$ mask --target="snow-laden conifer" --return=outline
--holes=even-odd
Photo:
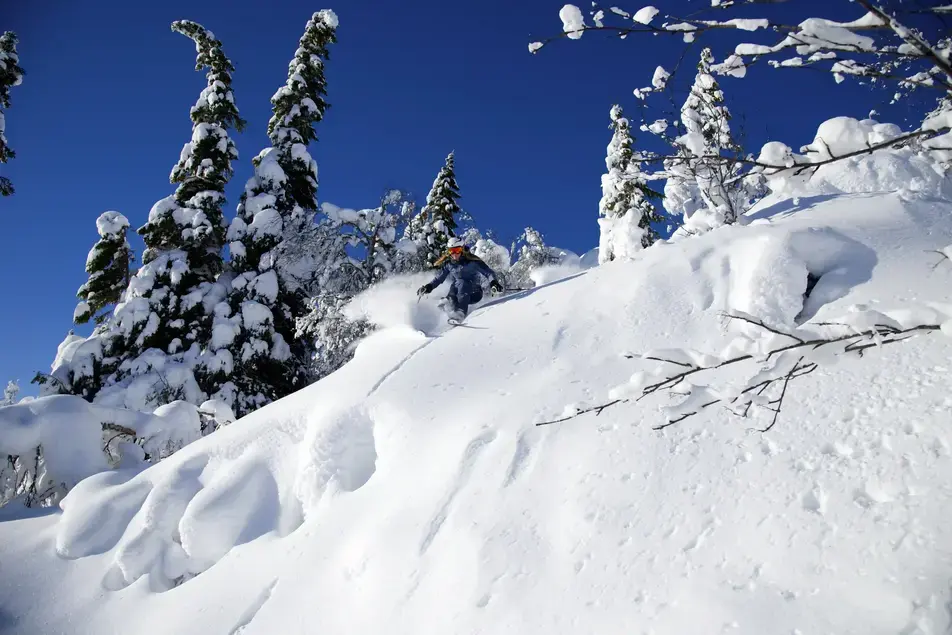
[[[82,325],[91,319],[98,325],[108,318],[110,313],[107,309],[117,304],[128,287],[131,275],[130,266],[135,258],[126,236],[130,223],[125,216],[115,211],[108,211],[99,216],[96,222],[99,238],[88,254],[85,269],[89,279],[76,291],[79,302],[74,313],[74,322]]]
[[[315,238],[314,218],[318,183],[317,165],[306,146],[317,139],[316,128],[327,108],[324,64],[329,55],[328,46],[336,41],[337,18],[333,11],[323,10],[311,15],[289,67],[286,83],[272,96],[273,115],[267,128],[271,144],[254,159],[254,174],[247,184],[228,234],[233,271],[228,300],[215,307],[215,328],[223,337],[212,340],[213,351],[229,363],[220,366],[217,380],[223,386],[219,396],[232,405],[238,416],[286,395],[303,386],[306,379],[307,347],[295,336],[295,321],[307,311],[302,279],[313,278],[315,262],[322,262],[318,254],[297,248],[303,240]]]
[[[0,38],[0,164],[6,163],[11,159],[15,158],[15,153],[9,146],[5,134],[5,120],[4,111],[10,107],[10,88],[21,84],[24,71],[19,65],[19,59],[16,47],[18,40],[15,33],[7,30]],[[7,196],[14,193],[14,188],[11,181],[7,177],[0,175],[0,195]]]
[[[439,172],[426,199],[426,204],[416,217],[411,220],[403,237],[416,244],[421,261],[431,265],[444,253],[448,239],[456,235],[457,220],[462,213],[458,201],[461,196],[455,173],[455,153],[451,152],[447,157],[444,165]]]
[[[603,196],[599,203],[599,221],[600,230],[599,251],[599,262],[603,263],[618,259],[630,258],[639,251],[651,245],[657,238],[657,233],[650,223],[661,221],[650,199],[658,195],[647,187],[645,174],[641,170],[640,159],[633,150],[629,121],[625,118],[621,107],[615,104],[610,112],[613,137],[607,149],[606,163],[607,171],[601,178]]]
[[[171,29],[194,40],[197,52],[197,69],[207,68],[207,83],[191,110],[192,134],[169,178],[179,185],[173,195],[157,201],[150,212],[148,221],[139,231],[146,245],[141,267],[134,276],[101,337],[83,345],[93,363],[100,358],[102,367],[84,373],[87,385],[78,393],[91,400],[102,390],[102,398],[106,403],[145,409],[180,398],[197,405],[218,389],[216,381],[220,369],[228,362],[210,350],[214,336],[212,310],[225,296],[223,285],[217,279],[223,268],[222,252],[225,228],[222,212],[225,185],[232,174],[231,162],[238,154],[227,130],[243,127],[231,88],[232,64],[222,50],[221,42],[208,30],[192,21],[173,22]],[[70,382],[76,390],[83,382],[74,380]],[[101,381],[88,381],[99,374]]]

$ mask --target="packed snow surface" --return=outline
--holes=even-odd
[[[792,382],[778,424],[765,434],[760,419],[739,419],[715,406],[661,432],[652,431],[673,399],[664,393],[549,426],[533,425],[606,401],[642,367],[625,355],[678,348],[697,364],[751,332],[723,319],[726,310],[743,311],[778,329],[840,319],[859,306],[898,316],[929,302],[950,302],[952,263],[932,268],[952,233],[948,202],[911,193],[822,193],[794,199],[770,196],[746,217],[747,223],[648,248],[632,262],[611,262],[522,293],[481,302],[461,327],[447,330],[434,316],[439,291],[417,303],[410,280],[380,288],[358,309],[385,327],[359,345],[355,359],[333,375],[197,441],[151,468],[107,471],[78,483],[54,513],[25,515],[22,508],[1,510],[0,559],[7,574],[0,576],[0,630],[6,633],[417,634],[421,633],[604,634],[935,634],[949,632],[952,570],[952,341],[937,332],[847,359]],[[723,371],[741,377],[740,364]]]

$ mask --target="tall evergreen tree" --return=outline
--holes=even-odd
[[[87,281],[78,289],[77,296],[80,300],[74,313],[74,323],[85,324],[91,319],[99,326],[110,314],[103,309],[118,304],[131,279],[130,269],[134,256],[126,237],[129,221],[120,212],[108,211],[99,216],[96,222],[97,230],[100,237],[88,254],[86,263]]]
[[[311,15],[289,67],[287,82],[272,96],[273,115],[267,128],[271,145],[254,158],[255,173],[247,184],[228,232],[234,276],[229,293],[228,307],[217,307],[215,321],[225,333],[224,323],[230,325],[234,335],[213,343],[233,359],[230,370],[217,378],[226,388],[218,395],[230,403],[239,416],[302,387],[306,381],[307,347],[295,335],[295,320],[306,311],[306,300],[300,282],[301,259],[289,257],[288,243],[299,243],[302,235],[313,235],[318,181],[318,168],[306,146],[317,139],[316,128],[327,108],[324,65],[329,56],[328,46],[336,41],[337,18],[333,11],[323,10]]]
[[[223,216],[224,188],[232,173],[231,161],[239,155],[227,132],[230,127],[240,129],[245,125],[238,113],[231,87],[232,65],[212,33],[192,21],[174,21],[171,29],[194,40],[197,53],[196,69],[207,68],[207,84],[189,113],[193,124],[191,140],[185,145],[169,179],[178,186],[174,194],[155,203],[146,223],[139,231],[145,242],[142,267],[136,273],[104,332],[103,385],[121,389],[137,381],[150,387],[134,391],[146,405],[181,398],[194,402],[217,390],[214,380],[228,360],[208,352],[213,338],[213,319],[208,310],[226,295],[216,279],[223,268],[221,249],[226,231]],[[89,399],[99,391],[86,389],[85,394]]]
[[[3,398],[0,401],[0,406],[12,405],[16,403],[20,388],[18,382],[10,380],[4,390]]]
[[[606,165],[608,171],[601,179],[603,195],[599,204],[600,225],[599,262],[604,263],[616,259],[630,258],[638,252],[654,243],[658,236],[650,223],[662,221],[650,199],[661,196],[647,187],[645,176],[640,167],[641,160],[633,151],[629,121],[625,118],[621,107],[615,104],[610,111],[613,135],[607,150]]]
[[[180,158],[170,174],[170,182],[179,184],[171,202],[154,207],[147,224],[138,230],[147,244],[143,262],[148,263],[160,252],[180,249],[186,253],[190,272],[197,281],[210,281],[223,270],[222,253],[226,225],[222,211],[225,185],[233,173],[231,161],[239,156],[228,134],[228,128],[243,129],[245,122],[239,116],[231,89],[233,66],[222,50],[220,41],[201,25],[190,21],[172,22],[172,30],[194,40],[197,52],[196,70],[207,68],[207,84],[189,113],[193,124],[192,139],[183,146]]]
[[[4,110],[10,107],[10,87],[21,84],[24,71],[18,64],[19,59],[16,47],[18,40],[14,32],[6,31],[0,38],[0,163],[6,163],[11,159],[15,158],[15,153],[8,145],[5,135],[5,123]],[[11,181],[7,177],[0,175],[0,195],[8,196],[14,193],[14,188]]]
[[[426,199],[426,204],[419,214],[411,220],[403,237],[416,243],[420,259],[430,266],[443,255],[448,239],[456,235],[457,220],[463,212],[458,203],[460,195],[455,173],[455,153],[451,152],[446,159],[444,167],[440,170]]]

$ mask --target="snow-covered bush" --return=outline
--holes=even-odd
[[[472,253],[486,263],[497,274],[505,287],[510,287],[514,286],[510,280],[511,256],[510,251],[490,238],[485,237],[476,240],[471,249]]]
[[[564,250],[546,245],[542,234],[531,227],[527,227],[517,241],[513,244],[512,253],[517,255],[517,260],[509,269],[507,286],[518,288],[528,288],[540,284],[535,281],[537,271],[545,268],[550,268],[558,266],[575,255]]]
[[[849,313],[832,320],[798,323],[811,293],[817,293],[816,285],[811,287],[808,269],[795,273],[796,263],[774,254],[789,269],[785,274],[794,276],[807,286],[806,295],[784,302],[782,278],[761,272],[760,279],[774,284],[774,290],[759,307],[765,315],[758,316],[735,308],[724,314],[735,336],[720,352],[706,352],[690,349],[673,348],[624,355],[641,363],[629,380],[609,390],[607,402],[583,407],[576,404],[566,407],[563,416],[536,425],[558,423],[592,412],[598,414],[607,408],[642,399],[660,392],[668,392],[679,401],[662,409],[665,421],[652,427],[661,430],[685,420],[712,406],[723,406],[734,415],[753,419],[765,414],[762,432],[770,430],[778,421],[790,383],[823,367],[832,365],[845,357],[862,357],[868,352],[918,336],[941,334],[952,337],[952,305],[944,302],[928,302],[892,310],[876,310],[864,305],[852,305]],[[816,234],[809,246],[810,258],[821,258],[828,249]],[[942,258],[933,268],[946,261],[952,262],[952,245],[934,251]],[[775,304],[777,311],[772,315],[769,304]]]
[[[77,396],[55,395],[0,407],[0,480],[0,507],[18,498],[28,506],[54,504],[79,481],[91,475],[116,467],[131,467],[156,462],[165,458],[203,435],[202,413],[193,405],[183,401],[170,402],[151,413],[94,405]],[[203,405],[204,416],[214,420],[214,424],[205,424],[205,434],[234,418],[226,404],[209,402]]]

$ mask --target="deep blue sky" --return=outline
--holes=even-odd
[[[422,201],[448,152],[455,149],[463,204],[479,225],[508,241],[529,224],[542,231],[549,243],[581,252],[597,245],[597,212],[611,104],[622,103],[636,117],[631,89],[648,84],[654,67],[683,47],[675,38],[633,37],[625,41],[588,34],[578,42],[559,41],[530,56],[527,42],[560,32],[560,0],[344,0],[330,4],[285,0],[263,4],[255,0],[166,0],[155,2],[53,0],[4,3],[0,29],[17,31],[25,82],[11,91],[12,106],[7,112],[7,136],[18,157],[3,170],[14,181],[18,193],[0,201],[4,232],[0,236],[0,382],[18,378],[25,393],[36,369],[48,370],[57,345],[70,328],[76,289],[85,281],[84,258],[96,238],[94,220],[105,210],[119,210],[138,228],[155,201],[173,192],[167,177],[190,133],[189,109],[205,83],[204,74],[194,72],[194,46],[168,27],[174,19],[194,19],[213,31],[236,66],[234,86],[238,107],[250,126],[235,138],[241,155],[229,189],[228,216],[232,216],[253,156],[265,146],[271,94],[285,81],[287,66],[308,17],[317,9],[332,7],[340,17],[339,38],[327,67],[330,109],[310,150],[320,165],[319,200],[352,207],[374,205],[385,187],[409,189]],[[744,120],[752,149],[771,138],[797,146],[810,142],[818,123],[836,114],[864,117],[875,103],[862,89],[835,85],[829,76],[808,72],[761,69],[742,80],[721,80],[737,121]],[[828,2],[796,2],[798,21],[805,5],[828,17],[856,17],[855,9],[842,2],[831,16]]]

